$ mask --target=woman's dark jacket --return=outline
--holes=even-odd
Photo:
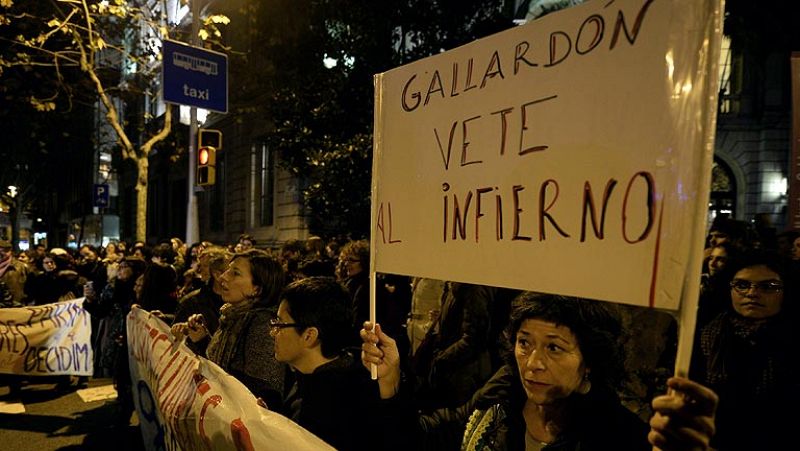
[[[403,441],[396,449],[457,450],[466,445],[463,449],[500,450],[524,450],[526,429],[522,413],[526,395],[519,381],[519,375],[513,367],[505,365],[464,405],[455,409],[439,409],[428,415],[420,415],[413,411],[409,402],[401,398],[384,401],[382,421],[403,426],[395,428],[394,436]],[[543,448],[549,451],[604,451],[612,449],[616,451],[643,451],[652,449],[647,439],[648,427],[641,419],[621,404],[616,394],[608,390],[593,388],[587,395],[575,395],[570,411],[575,414],[568,429],[554,442]]]
[[[711,445],[720,450],[790,449],[796,447],[794,428],[798,422],[797,406],[800,401],[800,365],[798,357],[798,326],[788,316],[781,314],[759,323],[742,317],[730,310],[719,315],[703,329],[695,346],[691,368],[691,378],[710,387],[718,394],[720,399],[716,419],[716,433]]]
[[[86,299],[83,304],[84,309],[93,317],[99,319],[99,323],[95,348],[96,372],[94,377],[112,377],[117,381],[129,381],[126,317],[131,310],[131,305],[136,302],[133,288],[134,280],[124,281],[117,280],[105,286],[100,295],[93,303]]]
[[[25,291],[28,297],[28,302],[32,302],[35,305],[43,305],[69,299],[77,298],[82,291],[81,282],[78,273],[72,270],[67,269],[65,270],[56,270],[48,272],[34,273],[29,274],[25,284]]]
[[[370,375],[355,355],[359,350],[355,348],[341,354],[338,358],[319,367],[310,374],[295,373],[295,382],[288,394],[285,401],[288,417],[332,446],[341,451],[387,449],[377,440],[383,440],[378,433],[377,425],[370,424],[374,407],[379,401],[378,383],[371,380]],[[374,437],[365,436],[370,433],[374,433]],[[385,439],[392,440],[391,434]]]

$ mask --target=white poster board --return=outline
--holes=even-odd
[[[284,416],[258,406],[255,397],[236,379],[209,360],[197,356],[183,343],[175,342],[168,325],[146,311],[134,307],[127,317],[127,328],[130,369],[134,398],[145,448],[149,450],[273,450],[285,449],[315,451],[333,449],[322,440]]]
[[[702,248],[715,127],[721,4],[717,1],[679,0],[598,0],[557,12],[532,22],[376,76],[372,231],[373,271],[541,291],[678,311],[685,286],[687,274],[700,274],[694,266]]]
[[[84,298],[37,306],[0,309],[0,373],[33,376],[66,375],[91,376],[93,372],[93,353],[91,341],[91,323],[89,314],[82,307]]]

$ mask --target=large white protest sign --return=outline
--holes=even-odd
[[[374,271],[526,289],[677,310],[693,260],[698,258],[704,230],[713,149],[720,28],[720,4],[716,1],[682,0],[598,0],[545,16],[533,22],[376,76],[372,241]]]
[[[176,342],[171,335],[169,326],[146,311],[134,308],[127,318],[129,359],[135,403],[145,446],[149,450],[276,450],[282,449],[301,450],[326,450],[332,448],[315,436],[285,417],[258,406],[255,397],[236,379],[208,360],[197,356],[183,343]]]
[[[91,343],[91,318],[82,306],[83,298],[39,306],[0,309],[0,373],[37,376],[50,375],[93,375],[93,355]]]

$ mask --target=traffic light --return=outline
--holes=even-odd
[[[216,148],[208,146],[198,148],[197,159],[197,186],[212,186],[215,182],[215,178]]]
[[[198,134],[197,171],[196,178],[198,186],[209,186],[214,185],[216,178],[215,170],[216,162],[216,152],[222,148],[222,134],[219,130],[207,129],[199,129]]]
[[[198,132],[198,148],[205,147],[213,147],[218,150],[222,149],[222,135],[221,131],[212,129],[204,129],[200,128]]]

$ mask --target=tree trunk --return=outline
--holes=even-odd
[[[136,214],[136,240],[146,242],[147,236],[147,225],[146,221],[147,217],[147,205],[149,161],[147,155],[137,157],[137,169],[138,167],[137,181],[135,189],[137,193]]]

